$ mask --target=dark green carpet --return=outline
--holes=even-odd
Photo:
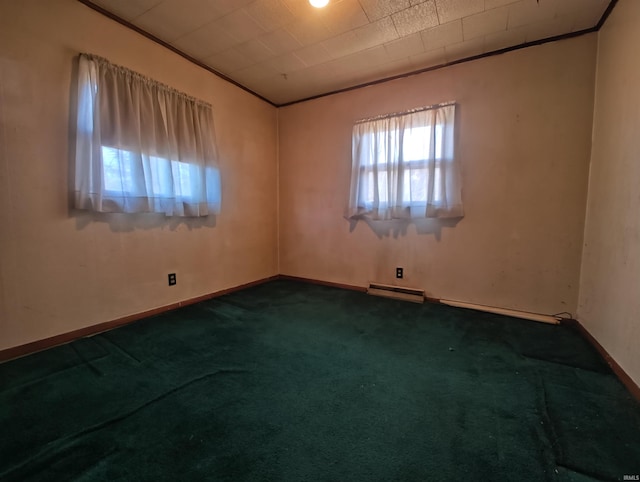
[[[63,480],[394,481],[461,480],[577,481],[614,480],[640,473],[640,405],[632,399],[594,350],[572,329],[430,304],[420,305],[367,296],[361,293],[293,282],[277,281],[161,315],[97,336],[0,365],[0,481]]]

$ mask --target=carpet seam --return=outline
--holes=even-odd
[[[221,369],[201,376],[191,380],[168,391],[148,401],[136,408],[124,414],[112,418],[106,421],[99,423],[80,431],[46,443],[46,445],[56,444],[53,447],[46,448],[18,465],[0,474],[0,478],[7,477],[19,471],[28,464],[40,458],[44,458],[54,456],[59,443],[78,439],[116,423],[118,423],[134,415],[147,407],[168,397],[191,385],[203,380],[220,374],[231,373],[245,373],[249,370],[237,369]]]

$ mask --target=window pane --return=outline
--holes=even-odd
[[[444,201],[444,194],[442,188],[442,169],[437,165],[434,173],[433,202],[436,203],[440,203]]]
[[[199,177],[196,166],[184,162],[174,161],[155,156],[144,157],[145,170],[149,169],[145,176],[137,181],[148,183],[146,196],[157,197],[190,199],[195,195],[194,183]],[[142,189],[137,187],[135,172],[136,161],[140,162],[136,153],[130,151],[102,146],[102,164],[105,190],[120,193],[138,195]]]
[[[423,160],[428,159],[430,148],[430,140],[429,129],[424,126],[405,130],[403,144],[404,162]]]
[[[364,190],[363,188],[364,197],[361,201],[367,205],[373,203],[374,199],[374,185],[373,178],[374,174],[370,171],[365,173],[364,182]]]
[[[390,132],[385,131],[375,134],[371,134],[369,142],[373,151],[374,155],[369,158],[367,164],[371,166],[375,164],[379,165],[386,165],[388,162],[389,146],[395,143],[395,132]]]
[[[361,180],[362,184],[360,190],[361,195],[360,202],[366,205],[374,204],[376,193],[381,204],[387,205],[389,197],[388,188],[388,173],[385,171],[378,172],[377,174],[370,170],[366,170],[362,175]],[[374,182],[377,177],[377,184]]]
[[[404,172],[403,187],[403,203],[426,203],[427,199],[428,173],[427,169],[409,169]]]
[[[176,197],[187,198],[192,197],[193,193],[192,179],[196,179],[194,175],[192,178],[192,170],[193,166],[189,164],[177,161],[171,161],[172,168],[174,179],[174,185]]]
[[[443,140],[444,126],[441,124],[437,124],[435,127],[435,159],[442,159],[443,155],[443,146],[444,138]]]
[[[102,161],[104,184],[105,190],[112,191],[132,193],[136,191],[135,187],[133,171],[134,153],[109,147],[102,146]]]
[[[168,159],[152,156],[149,159],[151,171],[151,180],[154,197],[172,197],[173,193],[173,180],[169,162]]]
[[[456,178],[444,179],[454,167],[449,164],[454,162],[453,129],[454,105],[427,110],[387,116],[356,124],[353,130],[353,167],[359,170],[360,182],[352,185],[358,188],[351,190],[350,209],[363,206],[380,217],[394,216],[396,211],[374,211],[397,207],[436,207],[438,211],[426,209],[424,216],[440,215],[450,208],[459,208],[459,190],[455,184]],[[450,201],[444,185],[456,191]],[[420,209],[410,213],[421,216]]]
[[[388,185],[388,175],[387,171],[378,172],[378,189],[379,203],[384,206],[388,205],[389,200]]]

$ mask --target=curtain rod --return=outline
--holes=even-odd
[[[212,109],[212,105],[210,103],[192,96],[186,93],[176,89],[168,85],[149,77],[123,66],[116,64],[101,56],[89,53],[80,53],[79,56],[98,63],[108,66],[108,68],[116,70],[132,76],[147,84],[154,85],[159,88],[172,93],[198,105],[211,109]]]
[[[446,106],[455,105],[456,101],[450,101],[416,108],[405,111],[383,114],[367,118],[360,119],[355,122],[356,124],[389,118],[394,117],[405,115],[428,110],[432,110]]]

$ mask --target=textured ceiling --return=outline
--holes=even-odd
[[[304,0],[80,0],[84,3],[96,5],[173,47],[275,104],[280,105],[342,89],[560,35],[591,29],[597,25],[611,0],[332,0],[325,9],[315,9]]]

